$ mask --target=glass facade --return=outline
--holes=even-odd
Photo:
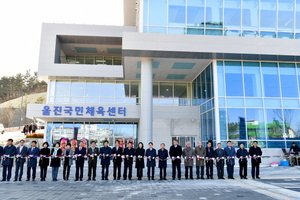
[[[109,123],[91,122],[47,122],[47,129],[46,140],[51,144],[57,142],[62,138],[73,139],[76,135],[79,140],[84,138],[84,139],[96,141],[97,146],[103,146],[103,140],[109,140],[109,146],[114,146],[114,141],[119,140],[125,142],[128,140],[134,140],[135,146],[137,143],[137,135],[138,125],[135,123],[119,123],[113,122]]]
[[[140,82],[128,81],[88,81],[66,80],[52,80],[49,85],[49,98],[48,103],[53,104],[99,104],[97,103],[106,104],[140,105]],[[181,106],[192,106],[191,89],[191,84],[184,82],[153,82],[153,101],[154,105]]]
[[[143,7],[143,32],[167,33],[182,34],[211,35],[231,36],[250,37],[277,38],[300,39],[300,0],[144,0]]]
[[[300,63],[266,62],[230,61],[217,61],[218,90],[219,110],[219,125],[220,137],[222,141],[232,140],[236,146],[240,142],[247,144],[254,140],[258,140],[261,147],[274,148],[289,148],[291,141],[300,141],[300,119],[299,90],[300,86],[299,81]]]
[[[215,141],[216,139],[215,125],[214,100],[214,94],[213,87],[214,89],[213,80],[213,70],[212,63],[211,63],[195,78],[192,84],[193,86],[193,104],[195,105],[199,105],[200,107],[200,126],[201,140],[204,142],[208,142],[206,141],[211,140]]]

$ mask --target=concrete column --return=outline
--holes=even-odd
[[[153,138],[153,103],[152,99],[153,95],[153,88],[152,83],[153,79],[152,66],[152,59],[148,58],[142,58],[141,63],[141,111],[139,139],[139,141],[144,143],[145,147],[149,142],[152,142]]]

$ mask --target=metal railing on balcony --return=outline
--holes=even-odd
[[[116,57],[98,56],[60,56],[60,63],[63,64],[81,64],[98,65],[122,65],[122,57]]]

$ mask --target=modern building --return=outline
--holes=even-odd
[[[169,146],[173,138],[178,138],[181,145],[190,140],[194,146],[198,140],[205,142],[209,140],[226,144],[227,139],[233,141],[235,146],[242,142],[248,147],[252,140],[257,140],[262,148],[288,148],[292,142],[300,142],[300,4],[300,0],[124,0],[124,26],[77,25],[71,24],[43,24],[42,31],[38,72],[39,76],[48,82],[47,104],[28,104],[27,116],[42,119],[47,122],[45,140],[53,142],[63,137],[71,138],[75,136],[100,142],[107,138],[112,146],[115,139],[120,139],[125,142],[129,139],[146,143],[153,141],[157,148],[161,142]]]

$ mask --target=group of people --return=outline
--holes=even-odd
[[[141,141],[136,149],[133,148],[132,142],[128,142],[125,148],[120,147],[120,142],[116,139],[114,148],[110,148],[107,139],[103,143],[103,147],[98,148],[95,141],[91,141],[90,147],[86,150],[84,143],[80,142],[78,147],[73,151],[69,142],[63,152],[58,141],[50,151],[48,142],[44,142],[41,149],[37,148],[37,141],[32,141],[30,149],[24,146],[25,141],[21,139],[20,144],[17,148],[13,145],[13,140],[9,139],[4,149],[0,145],[0,160],[3,166],[2,181],[10,181],[12,174],[12,169],[15,158],[15,172],[14,181],[22,181],[24,164],[27,158],[27,177],[26,181],[35,181],[37,163],[40,168],[40,180],[45,182],[47,174],[47,169],[49,165],[52,167],[52,180],[57,182],[59,167],[63,165],[63,179],[69,181],[70,169],[74,161],[76,166],[75,181],[83,181],[83,171],[85,160],[88,160],[88,181],[96,179],[97,164],[98,156],[101,160],[102,172],[102,180],[108,180],[109,170],[109,166],[112,160],[113,166],[113,176],[114,180],[120,180],[121,176],[121,164],[124,163],[123,175],[123,179],[132,180],[132,168],[135,159],[135,166],[138,180],[142,180],[146,159],[147,173],[148,180],[154,180],[156,162],[158,162],[160,180],[166,180],[167,159],[171,159],[172,167],[172,175],[173,181],[176,177],[177,170],[177,178],[181,180],[181,163],[183,158],[185,169],[185,178],[193,179],[193,170],[194,162],[196,165],[196,173],[197,179],[204,179],[204,167],[206,166],[206,179],[213,179],[213,163],[216,162],[218,179],[224,179],[224,165],[227,164],[227,169],[228,179],[234,179],[233,175],[234,173],[235,158],[239,159],[240,173],[241,179],[247,179],[247,164],[249,156],[251,157],[252,169],[252,178],[260,179],[259,174],[259,168],[262,153],[261,148],[257,146],[257,141],[254,141],[248,152],[244,147],[243,143],[239,144],[240,148],[236,151],[232,146],[231,140],[227,142],[227,146],[223,150],[221,143],[218,143],[216,149],[212,149],[212,143],[208,142],[206,147],[202,146],[202,142],[198,142],[198,146],[192,149],[190,142],[186,142],[186,146],[182,149],[177,140],[174,140],[170,150],[165,149],[165,145],[163,142],[157,152],[153,147],[153,143],[149,141],[147,150]]]
[[[23,132],[26,136],[29,132],[29,134],[34,133],[35,133],[37,129],[37,125],[34,123],[28,123],[24,125],[22,133]]]

